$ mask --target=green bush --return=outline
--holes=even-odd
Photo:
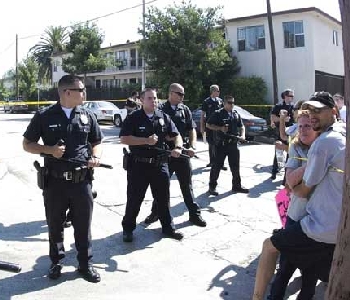
[[[245,77],[235,78],[232,82],[231,90],[230,92],[235,99],[235,103],[238,105],[246,105],[250,104],[256,105],[267,104],[266,100],[267,89],[266,84],[262,78],[253,76],[254,77]],[[222,97],[225,95],[221,95]]]

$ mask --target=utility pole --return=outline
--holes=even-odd
[[[16,87],[16,97],[18,101],[19,97],[19,82],[18,78],[19,80],[18,71],[18,34],[16,34],[16,59],[15,74],[16,72],[15,77],[16,77],[15,79],[16,85],[15,83]]]
[[[277,77],[276,58],[276,52],[275,45],[273,28],[272,19],[270,0],[266,0],[267,6],[267,14],[269,30],[270,39],[271,51],[272,71],[273,87],[273,103],[276,104],[278,103],[278,81]]]
[[[142,90],[146,89],[145,88],[146,81],[145,72],[145,58],[143,54],[142,56]],[[143,31],[143,41],[145,38],[145,0],[143,0]]]

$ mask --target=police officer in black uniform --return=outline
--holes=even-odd
[[[285,144],[288,144],[288,142],[284,141],[280,138],[279,130],[280,118],[280,111],[285,109],[288,113],[288,118],[285,123],[285,126],[291,126],[294,122],[293,106],[294,95],[294,91],[290,89],[285,89],[281,94],[282,102],[277,104],[272,108],[270,116],[271,122],[271,127],[275,129],[276,133],[277,141],[280,141]],[[275,154],[272,167],[272,172],[271,179],[276,179],[276,175],[279,171],[276,154],[275,150]]]
[[[127,114],[129,114],[133,112],[134,110],[138,109],[140,105],[139,104],[138,99],[139,95],[137,91],[133,91],[131,95],[131,97],[126,100],[125,108],[127,109]]]
[[[191,158],[196,153],[194,152],[196,140],[196,131],[195,129],[196,125],[192,118],[192,115],[190,109],[182,103],[184,95],[184,90],[183,86],[177,83],[172,83],[169,88],[169,94],[168,101],[162,104],[159,108],[161,110],[168,115],[169,115],[176,126],[183,140],[186,141],[185,146],[186,150],[185,151]],[[192,185],[192,168],[190,159],[186,158],[176,158],[170,157],[169,162],[169,168],[170,178],[175,171],[175,173],[180,185],[184,200],[189,212],[189,221],[195,225],[205,227],[206,223],[201,216],[200,210],[198,204],[194,202],[194,197]],[[156,202],[153,201],[151,214],[145,219],[145,224],[150,224],[158,220],[158,216]],[[175,146],[172,140],[167,143],[171,149],[174,149]]]
[[[164,151],[166,148],[166,140],[173,140],[175,146],[170,155],[174,157],[179,157],[181,153],[183,141],[170,117],[157,109],[158,103],[157,95],[155,90],[148,88],[141,92],[142,109],[136,111],[129,115],[123,123],[120,133],[121,143],[128,145],[131,153],[127,169],[127,200],[125,214],[122,221],[124,242],[132,242],[133,238],[133,231],[136,227],[136,219],[149,184],[151,186],[152,192],[158,208],[158,213],[162,227],[162,231],[165,236],[179,240],[183,238],[183,234],[175,230],[172,223],[172,218],[169,211],[170,191],[170,180],[168,164],[168,154]]]
[[[215,145],[213,137],[214,133],[206,126],[206,124],[212,114],[217,110],[223,107],[223,102],[221,98],[219,98],[220,90],[218,85],[215,84],[210,86],[210,96],[204,100],[202,105],[201,122],[200,120],[201,128],[200,128],[202,135],[206,133],[206,137],[209,147],[209,163],[206,167],[211,167],[213,164],[216,152],[215,149]],[[226,171],[226,167],[223,166],[222,169]]]
[[[232,177],[232,192],[237,193],[249,193],[248,189],[242,187],[239,167],[240,163],[240,154],[237,146],[238,140],[245,140],[245,128],[241,118],[237,111],[233,110],[234,102],[234,98],[231,96],[225,96],[224,101],[224,107],[214,112],[207,122],[207,127],[214,131],[214,140],[216,147],[216,154],[214,164],[211,169],[209,187],[209,193],[216,196],[219,193],[216,191],[217,181],[222,166],[227,155]]]
[[[100,282],[100,276],[92,266],[91,233],[91,223],[93,208],[93,198],[91,189],[92,179],[92,168],[98,166],[101,153],[101,146],[102,134],[95,117],[90,111],[81,106],[86,95],[85,87],[79,77],[72,75],[65,75],[59,80],[58,89],[60,100],[55,104],[38,111],[32,119],[24,135],[23,146],[25,151],[35,154],[45,154],[44,164],[47,171],[43,190],[46,218],[48,224],[51,266],[49,270],[49,278],[56,279],[60,277],[62,266],[59,261],[65,257],[63,241],[63,225],[68,207],[71,212],[76,248],[78,253],[77,258],[79,263],[78,272],[89,282]],[[70,163],[65,160],[74,158],[87,162],[83,164]],[[43,145],[38,143],[41,137]]]

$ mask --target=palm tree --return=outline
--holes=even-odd
[[[33,54],[35,60],[39,66],[39,78],[45,78],[50,82],[52,77],[51,60],[51,56],[64,51],[69,35],[66,27],[59,26],[57,27],[49,26],[45,31],[43,36],[40,37],[40,42],[33,46],[30,50]]]

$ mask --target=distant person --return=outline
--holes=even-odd
[[[219,97],[220,93],[220,89],[218,85],[215,84],[210,86],[210,96],[203,101],[202,108],[201,118],[200,122],[201,126],[200,125],[200,130],[203,136],[206,135],[206,139],[208,143],[209,149],[209,162],[206,167],[210,167],[213,165],[215,154],[215,147],[213,139],[213,133],[206,125],[207,122],[212,114],[217,110],[223,107],[223,100]],[[226,170],[228,168],[222,167]]]
[[[333,97],[336,104],[338,108],[339,112],[339,116],[340,120],[346,123],[346,107],[344,101],[344,97],[340,94],[338,93],[333,96]]]
[[[218,194],[216,189],[220,171],[224,163],[225,158],[228,157],[229,166],[232,174],[232,193],[249,193],[249,190],[241,186],[240,167],[240,153],[237,145],[239,140],[245,140],[245,128],[242,120],[238,112],[234,108],[234,98],[231,96],[225,96],[224,103],[224,107],[214,112],[207,121],[207,127],[213,131],[213,142],[216,148],[216,153],[210,173],[209,190],[209,194],[217,196]]]
[[[279,132],[280,116],[280,111],[285,109],[288,113],[288,117],[285,118],[285,124],[287,127],[292,125],[294,123],[293,114],[293,109],[294,91],[290,89],[285,89],[281,94],[282,102],[277,104],[273,107],[270,115],[271,127],[276,129],[277,142],[281,142],[287,145],[289,142],[281,140]],[[276,179],[276,176],[279,171],[278,163],[277,161],[276,150],[275,152],[271,174],[271,178],[272,180]]]
[[[139,95],[137,91],[133,91],[131,95],[131,97],[126,100],[125,108],[127,109],[127,113],[128,115],[135,110],[139,108],[140,108],[141,105],[139,101]]]

